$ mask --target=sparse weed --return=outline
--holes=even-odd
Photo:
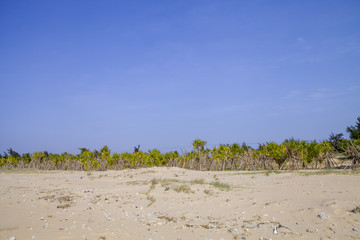
[[[205,182],[205,180],[203,179],[194,179],[196,180],[191,180],[190,183],[191,185],[196,184],[204,184]]]
[[[127,185],[137,185],[144,184],[144,182],[138,181],[129,181],[131,182],[126,182]]]
[[[156,171],[152,170],[147,170],[142,172],[139,174],[143,174],[154,173],[158,173]]]
[[[250,171],[246,172],[242,172],[234,173],[234,175],[251,175],[262,174],[265,172],[261,171]]]
[[[300,174],[305,176],[318,175],[326,175],[330,174],[345,175],[360,175],[360,169],[345,170],[331,169],[322,169],[324,170],[316,171],[306,171],[300,172]]]
[[[204,193],[208,195],[212,195],[213,193],[210,189],[206,189],[205,188]]]
[[[189,186],[185,184],[181,184],[183,185],[180,185],[175,188],[174,187],[174,191],[179,192],[177,193],[182,192],[183,192],[188,194],[193,192]]]
[[[283,173],[281,171],[277,170],[269,170],[265,172],[265,175],[268,176],[273,173],[276,174],[278,174]]]
[[[150,182],[152,186],[155,186],[157,183],[158,185],[161,180],[154,178],[150,181]]]
[[[156,198],[155,197],[148,194],[147,196],[147,200],[151,201],[150,202],[148,205],[148,207],[152,205],[156,200]]]
[[[211,182],[210,185],[214,186],[214,187],[219,189],[220,190],[225,191],[229,191],[231,187],[230,186],[229,184],[223,183],[216,181],[215,182]]]

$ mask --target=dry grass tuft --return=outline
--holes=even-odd
[[[205,184],[205,180],[203,179],[194,179],[196,180],[191,180],[190,183],[191,185],[196,184]]]
[[[156,198],[155,197],[148,194],[147,195],[147,200],[151,201],[150,202],[148,205],[148,207],[152,205],[156,200]]]
[[[209,189],[206,189],[205,188],[204,193],[211,196],[212,194],[213,196],[213,192]]]
[[[355,207],[355,208],[350,211],[351,212],[358,214],[360,213],[360,207],[358,206]]]
[[[179,193],[179,192],[183,192],[189,194],[189,193],[193,193],[193,192],[189,186],[185,184],[181,184],[183,185],[180,185],[174,188],[174,192],[175,191]]]

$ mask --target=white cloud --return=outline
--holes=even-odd
[[[360,89],[360,86],[351,86],[347,88],[338,89],[322,88],[316,90],[312,92],[308,95],[310,99],[315,100],[322,100],[340,97],[340,96],[344,96],[352,94],[357,90]]]
[[[293,90],[291,91],[287,94],[285,96],[286,99],[292,99],[297,97],[301,95],[302,92],[297,90]]]
[[[316,57],[310,57],[303,60],[305,62],[319,62],[322,60],[320,58]]]
[[[299,37],[297,40],[297,42],[301,44],[305,43],[305,41],[303,37]]]

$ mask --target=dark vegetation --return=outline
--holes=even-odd
[[[360,117],[358,117],[356,125],[347,127],[346,130],[351,138],[345,139],[342,133],[338,134],[331,133],[329,139],[321,142],[314,141],[310,142],[292,139],[288,139],[280,144],[269,142],[261,145],[256,149],[244,144],[219,145],[211,149],[205,148],[207,142],[199,139],[193,141],[193,151],[187,152],[180,154],[176,151],[163,153],[156,149],[145,152],[140,150],[140,145],[134,148],[133,153],[111,153],[110,149],[105,145],[102,149],[90,151],[88,148],[79,148],[80,153],[76,155],[66,153],[58,154],[48,153],[47,151],[41,152],[19,154],[10,147],[2,156],[0,153],[0,168],[15,168],[13,169],[25,168],[47,170],[98,170],[136,168],[157,166],[178,167],[196,170],[222,171],[227,170],[283,170],[333,168],[355,168],[360,166]]]

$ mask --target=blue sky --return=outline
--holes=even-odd
[[[198,138],[206,140],[209,147],[222,143],[248,143],[254,145],[270,141],[280,142],[289,137],[306,140],[327,139],[330,133],[345,133],[346,126],[354,125],[360,113],[360,1],[352,1],[134,1],[20,1],[2,0],[0,4],[0,110],[0,152],[10,147],[21,153],[40,151],[77,153],[79,147],[98,149],[107,144],[113,152],[132,151],[134,146],[141,145],[142,150],[157,148],[162,151],[189,150],[193,139]]]

